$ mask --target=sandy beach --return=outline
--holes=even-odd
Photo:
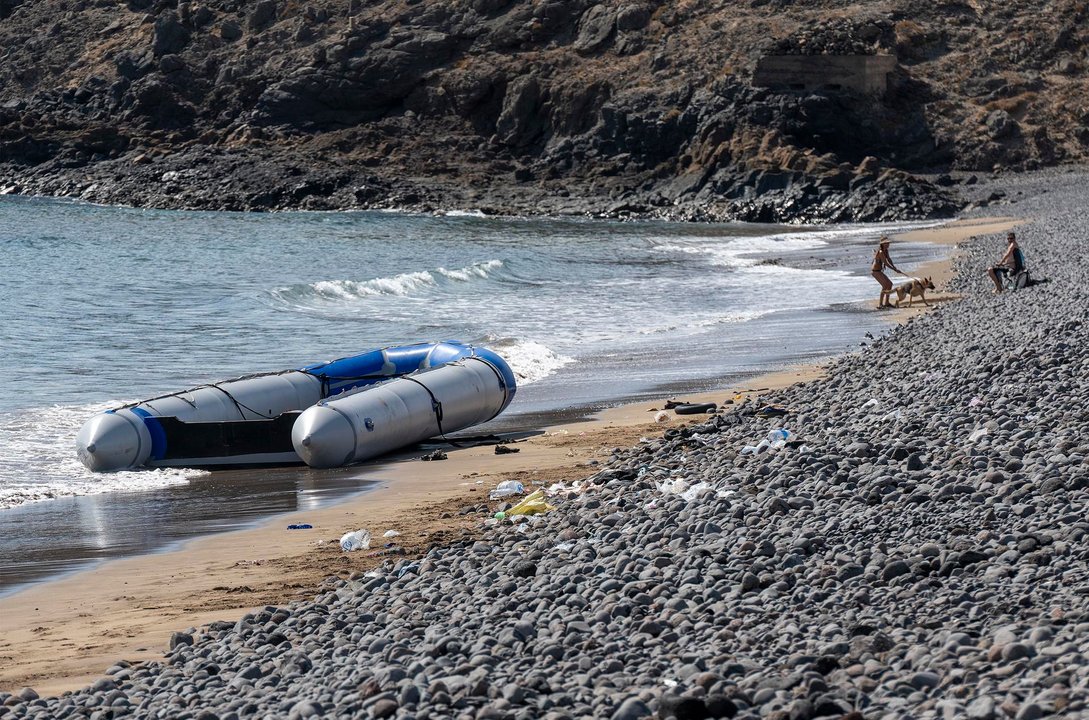
[[[380,465],[380,482],[376,488],[324,509],[277,516],[257,528],[201,538],[172,551],[103,563],[88,571],[34,586],[0,600],[0,690],[13,691],[28,685],[44,696],[74,689],[94,681],[120,658],[130,662],[161,657],[174,632],[216,621],[234,621],[251,609],[313,597],[327,579],[351,580],[385,562],[422,556],[430,547],[475,540],[498,502],[487,503],[487,492],[503,480],[516,479],[531,487],[581,479],[622,449],[699,420],[669,414],[665,421],[655,422],[660,402],[631,404],[605,411],[589,421],[544,428],[542,433],[513,445],[519,453],[496,455],[492,446],[449,450],[449,460],[425,463],[412,457]],[[820,377],[823,367],[815,364],[749,379],[684,399],[722,403]],[[938,228],[910,232],[893,240],[955,245],[973,236],[1003,232],[1020,222],[1009,217],[958,221]],[[932,275],[940,291],[928,296],[934,307],[957,296],[946,290],[955,265],[951,260],[915,269],[915,275]],[[336,542],[342,533],[364,527],[376,536],[371,550],[344,554]],[[926,309],[919,305],[889,314],[892,321],[905,320]],[[289,531],[285,528],[292,523],[309,523],[314,529]],[[385,530],[400,532],[386,549]]]
[[[663,422],[654,421],[660,404],[638,403],[607,410],[590,421],[547,427],[542,434],[511,445],[519,452],[496,456],[493,446],[449,449],[446,461],[422,462],[415,458],[385,463],[379,486],[326,509],[281,515],[256,528],[193,540],[179,550],[104,563],[92,570],[35,586],[0,600],[4,631],[0,639],[0,689],[31,686],[44,695],[57,693],[89,684],[118,659],[133,661],[162,656],[172,632],[222,619],[232,621],[249,609],[313,596],[326,577],[348,578],[374,568],[385,560],[419,556],[431,546],[476,538],[489,515],[487,493],[503,480],[519,480],[529,488],[579,480],[619,449],[697,420],[672,414]],[[816,377],[820,366],[805,366],[759,377],[719,391],[684,396],[694,402],[720,402]],[[370,550],[344,554],[337,543],[344,532],[366,527],[375,536]],[[395,551],[383,548],[387,529],[399,532]],[[313,530],[287,531],[287,524],[313,524]]]

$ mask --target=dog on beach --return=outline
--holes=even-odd
[[[934,290],[935,286],[930,277],[920,279],[914,277],[910,282],[904,283],[896,287],[895,290],[897,296],[896,307],[899,307],[904,298],[908,297],[908,306],[910,308],[915,298],[919,298],[924,305],[928,305],[925,296],[926,290]]]

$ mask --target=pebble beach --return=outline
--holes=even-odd
[[[599,464],[549,478],[551,511],[517,521],[483,522],[498,503],[473,520],[473,533],[341,578],[333,571],[316,596],[257,608],[242,617],[178,626],[165,657],[133,663],[119,660],[90,686],[49,698],[28,687],[0,693],[0,718],[403,718],[529,719],[635,718],[1001,718],[1080,717],[1089,713],[1089,519],[1086,514],[1089,479],[1089,315],[1082,286],[1088,261],[1079,253],[1089,233],[1084,172],[994,180],[1016,202],[1001,211],[1025,221],[1017,229],[1033,277],[1050,282],[995,296],[983,271],[1001,255],[1004,233],[981,235],[961,244],[949,288],[963,297],[909,318],[888,334],[832,362],[818,378],[737,400],[699,422],[681,424],[601,457]],[[791,433],[785,446],[741,452],[780,427]],[[770,405],[787,411],[774,418],[759,410]]]

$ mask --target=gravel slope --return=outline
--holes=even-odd
[[[1089,481],[1089,327],[1083,287],[1089,264],[1079,253],[1089,229],[1084,172],[1003,180],[1016,212],[1035,219],[1020,230],[1030,269],[1050,283],[994,297],[981,270],[1002,252],[1002,238],[986,236],[970,244],[960,264],[963,302],[942,306],[833,364],[829,377],[762,398],[791,409],[785,419],[762,419],[751,404],[623,452],[575,491],[554,497],[557,509],[519,528],[502,523],[473,544],[433,549],[419,564],[405,560],[373,576],[336,584],[312,601],[253,613],[238,621],[175,635],[176,646],[160,664],[111,668],[112,678],[56,700],[0,695],[0,717],[281,718],[332,717],[470,718],[815,717],[875,718],[1084,716],[1089,710],[1089,579],[1086,498]],[[744,456],[739,450],[782,424],[805,444]],[[688,500],[661,489],[679,480],[698,487]]]

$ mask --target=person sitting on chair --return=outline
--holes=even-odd
[[[995,293],[1003,293],[1003,282],[1006,277],[1015,277],[1024,270],[1024,257],[1017,242],[1015,232],[1010,232],[1007,236],[1007,248],[999,263],[988,270],[987,274],[995,285]]]

